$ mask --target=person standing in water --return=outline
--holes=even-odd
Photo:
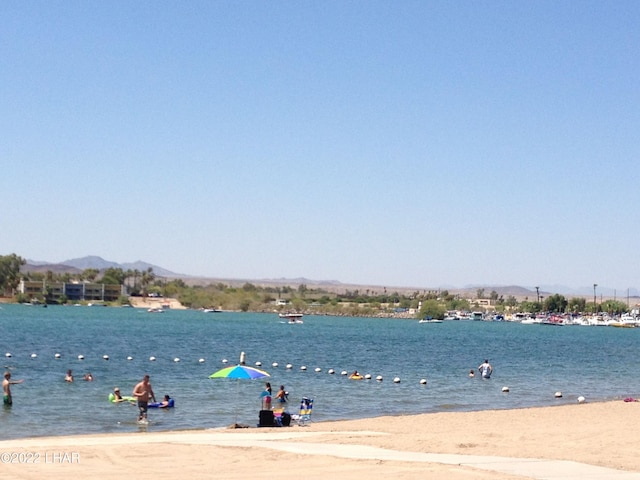
[[[485,359],[483,363],[478,367],[479,372],[481,373],[482,378],[487,379],[489,379],[492,373],[493,369],[491,365],[488,360],[489,359]]]
[[[11,380],[11,372],[5,372],[2,384],[3,390],[3,404],[6,406],[12,406],[12,399],[11,390],[10,386],[13,385],[23,383],[23,380]]]
[[[152,387],[149,381],[150,379],[149,375],[145,375],[142,381],[135,385],[132,395],[137,398],[137,404],[139,411],[138,422],[144,422],[147,420],[148,404],[150,397],[155,403],[156,399]]]

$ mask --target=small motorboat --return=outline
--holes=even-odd
[[[303,314],[301,313],[282,313],[278,315],[282,319],[287,320],[287,322],[285,323],[292,324],[302,324],[304,323],[303,318]]]

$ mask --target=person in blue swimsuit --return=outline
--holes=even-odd
[[[276,401],[282,404],[287,403],[288,396],[288,392],[285,391],[285,389],[284,385],[281,385],[279,390],[276,395]]]

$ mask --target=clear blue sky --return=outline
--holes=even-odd
[[[177,272],[227,278],[305,278],[387,286],[544,285],[590,286],[594,283],[621,291],[640,285],[640,1],[560,1],[339,1],[193,1],[189,2],[135,1],[11,1],[0,4],[0,156],[1,162],[0,254],[16,253],[28,259],[56,262],[92,254],[117,262],[143,260]]]

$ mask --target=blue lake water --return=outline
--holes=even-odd
[[[136,406],[109,403],[107,397],[116,385],[127,396],[144,374],[149,374],[157,397],[168,394],[174,398],[177,407],[168,411],[150,409],[148,431],[158,431],[223,427],[236,422],[254,426],[257,422],[264,380],[209,379],[210,374],[225,366],[223,359],[234,365],[244,350],[248,366],[260,361],[275,391],[283,383],[290,395],[289,411],[295,413],[302,396],[314,397],[313,421],[444,411],[473,411],[575,403],[580,395],[591,401],[620,399],[640,393],[636,356],[640,330],[603,327],[524,325],[504,322],[451,321],[440,324],[420,324],[415,320],[306,316],[302,325],[283,324],[276,314],[232,313],[209,313],[171,310],[159,315],[131,308],[1,305],[0,310],[0,362],[11,370],[13,379],[24,379],[24,383],[12,386],[14,406],[0,409],[1,438],[138,431]],[[487,357],[495,368],[491,381],[467,377]],[[353,370],[372,375],[372,380],[352,381],[340,373]],[[63,381],[66,370],[73,369],[76,380],[72,385]],[[90,371],[96,379],[92,382],[82,382],[83,375]],[[553,395],[559,390],[564,394],[559,400]]]

